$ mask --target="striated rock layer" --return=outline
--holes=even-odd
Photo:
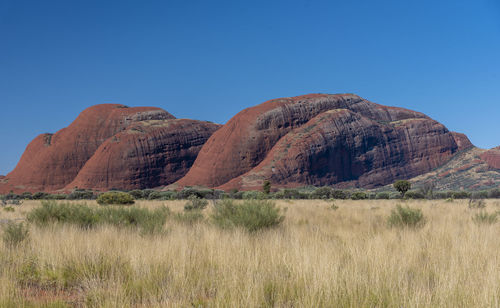
[[[111,188],[117,188],[130,190],[157,187],[173,183],[187,173],[202,146],[211,135],[220,125],[206,122],[181,119],[162,121],[145,121],[132,125],[126,130],[115,135],[104,142],[86,163],[72,182],[65,188],[70,189],[75,187],[102,190],[107,190]]]
[[[101,177],[96,180],[90,180],[84,176],[96,169],[118,171],[127,169],[130,161],[122,160],[126,165],[117,166],[116,154],[107,156],[108,160],[99,157],[93,158],[96,151],[103,152],[101,145],[107,144],[106,149],[113,148],[108,145],[116,141],[119,136],[125,139],[122,134],[132,134],[134,127],[146,127],[152,122],[166,123],[171,120],[177,123],[183,122],[160,108],[150,107],[138,107],[130,108],[126,106],[117,104],[103,104],[87,108],[67,127],[54,134],[42,134],[35,138],[27,147],[15,169],[0,181],[0,193],[11,191],[53,191],[65,188],[67,186],[72,188],[80,184],[85,187],[92,188],[94,184],[100,188],[107,189],[112,188],[102,183],[118,184],[110,172],[110,179]],[[171,133],[185,136],[183,147],[194,147],[178,154],[179,158],[185,155],[188,163],[199,147],[218,126],[206,123],[196,124],[194,120],[190,125],[172,125]],[[135,167],[154,165],[158,167],[161,162],[154,162],[158,155],[151,157],[147,156],[152,151],[161,150],[161,146],[154,142],[171,142],[162,137],[155,137],[155,130],[148,128],[151,134],[145,143],[149,142],[151,150],[137,151],[137,155],[146,155],[138,159],[149,163],[142,165],[136,165]],[[187,171],[186,167],[176,171],[177,177],[159,175],[160,178],[176,179]],[[160,183],[165,184],[169,182],[154,178],[151,184]],[[117,149],[128,153],[136,148],[127,149],[122,147]],[[89,166],[84,169],[85,173],[78,177],[79,173],[89,161]],[[187,133],[175,131],[189,126]],[[142,174],[147,175],[149,171],[142,170]],[[69,185],[74,182],[74,186]]]
[[[270,180],[275,186],[326,185],[365,187],[369,188],[390,183],[397,179],[408,178],[424,173],[448,161],[459,149],[455,136],[442,125],[421,113],[401,108],[389,107],[370,102],[354,94],[328,95],[323,93],[288,98],[276,99],[242,111],[211,136],[200,152],[190,171],[175,184],[179,186],[201,185],[210,187],[248,189],[259,188],[264,180]],[[462,147],[467,147],[464,139]]]

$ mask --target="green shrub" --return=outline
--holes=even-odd
[[[217,203],[212,214],[212,221],[218,226],[223,228],[242,227],[250,232],[254,232],[259,230],[278,226],[283,222],[284,217],[281,213],[281,209],[275,206],[274,202],[267,200],[247,200],[237,206],[232,200],[223,200]]]
[[[267,195],[271,192],[271,182],[269,180],[265,180],[263,183],[263,187],[262,188],[263,192]]]
[[[500,198],[500,189],[492,189],[488,191],[488,198]]]
[[[2,239],[5,245],[10,248],[15,247],[28,240],[29,238],[29,227],[23,223],[8,222],[3,228],[3,232]]]
[[[456,199],[466,199],[471,197],[471,193],[470,193],[466,191],[457,191],[452,193],[451,198]]]
[[[390,198],[390,194],[387,192],[380,192],[376,194],[375,199],[388,199]]]
[[[46,199],[51,200],[63,200],[67,199],[67,195],[63,194],[52,194],[48,195]]]
[[[492,213],[490,214],[485,211],[481,211],[481,212],[474,215],[473,220],[475,223],[480,224],[493,224],[497,222],[497,219],[498,213]]]
[[[484,191],[476,191],[471,193],[471,198],[474,199],[484,199],[488,198],[488,191],[482,190]]]
[[[405,193],[405,198],[408,199],[424,199],[425,197],[425,196],[422,192],[413,190],[414,191],[409,191]]]
[[[283,189],[279,191],[272,194],[271,198],[278,199],[309,199],[310,196],[309,193],[301,191],[297,189]]]
[[[94,193],[91,191],[76,189],[68,195],[66,199],[71,200],[90,200],[95,199]]]
[[[363,200],[368,199],[368,195],[364,192],[359,192],[360,191],[356,192],[353,192],[351,195],[351,199],[354,200]]]
[[[329,187],[326,186],[315,189],[311,194],[311,198],[314,199],[328,199],[333,198],[334,190],[330,187]]]
[[[170,213],[169,208],[163,207],[151,210],[145,208],[129,207],[125,208],[121,207],[90,207],[86,205],[66,203],[57,203],[53,201],[42,201],[42,206],[34,209],[28,213],[27,218],[29,221],[43,227],[56,223],[73,224],[85,229],[92,228],[98,225],[102,225],[106,224],[121,227],[134,227],[139,229],[145,233],[153,233],[162,230],[166,220]]]
[[[388,225],[391,227],[408,227],[412,228],[419,227],[423,226],[425,223],[425,219],[421,210],[419,209],[415,209],[408,207],[402,207],[401,205],[397,205],[391,212],[390,216],[388,218]]]
[[[332,195],[331,193],[331,198],[336,199],[348,199],[349,197],[349,193],[345,191],[341,190],[333,190]]]
[[[37,192],[33,194],[33,199],[36,200],[46,199],[47,198],[49,194],[48,194],[44,192]]]
[[[142,190],[134,190],[127,192],[136,200],[140,199],[144,199],[144,194]]]
[[[262,192],[258,191],[244,191],[242,195],[242,199],[251,200],[259,200],[266,199],[266,195]]]
[[[206,208],[208,204],[208,201],[205,199],[201,199],[194,195],[189,196],[189,200],[184,207],[184,210],[187,211],[200,211]]]
[[[3,208],[4,211],[9,212],[13,212],[15,211],[14,207],[10,206],[7,206]]]
[[[122,192],[107,192],[99,195],[97,199],[97,203],[101,205],[127,205],[134,204],[134,200],[133,196],[128,193]]]
[[[409,181],[405,180],[397,180],[393,185],[394,188],[399,192],[400,192],[401,196],[404,197],[407,191],[410,190],[411,186],[411,184]]]

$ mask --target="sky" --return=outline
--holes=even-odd
[[[189,118],[224,123],[241,110],[271,99],[313,93],[355,93],[371,101],[386,105],[403,107],[423,112],[452,130],[465,133],[477,147],[488,148],[500,145],[500,1],[494,0],[349,1],[291,0],[240,1],[196,0],[132,1],[0,0],[0,174],[6,174],[14,168],[28,143],[39,134],[56,131],[67,126],[87,107],[102,103],[118,103],[130,106],[154,106],[163,108],[179,118]]]

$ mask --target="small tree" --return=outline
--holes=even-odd
[[[396,190],[401,193],[401,196],[404,197],[407,191],[411,188],[411,184],[409,181],[405,180],[397,180],[393,185]]]
[[[269,180],[265,180],[263,184],[263,191],[265,194],[269,194],[271,190],[271,184]]]

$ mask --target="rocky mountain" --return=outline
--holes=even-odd
[[[469,189],[495,186],[500,163],[500,147],[488,151],[475,148],[464,134],[449,131],[445,126],[421,113],[407,109],[380,105],[353,94],[311,94],[302,96],[274,99],[241,111],[224,125],[185,119],[178,119],[162,109],[151,107],[129,107],[117,104],[96,105],[83,111],[72,124],[54,134],[43,134],[35,138],[27,147],[15,169],[5,177],[0,177],[0,193],[31,191],[69,191],[75,188],[82,188],[106,191],[113,188],[125,190],[163,187],[170,189],[188,186],[202,186],[223,189],[260,189],[265,180],[271,181],[273,187],[319,186],[328,185],[343,188],[372,188],[381,187],[398,179],[412,179],[416,183],[439,179],[444,188],[450,187],[459,182]],[[467,176],[472,181],[465,183],[462,176]],[[450,176],[456,171],[460,173],[460,177]]]
[[[27,147],[15,169],[0,181],[0,193],[26,191],[55,191],[69,187],[110,189],[111,188],[142,188],[168,184],[180,178],[189,168],[201,146],[215,130],[219,128],[219,125],[206,122],[186,120],[177,120],[169,113],[159,108],[151,107],[129,107],[117,104],[103,104],[87,108],[67,127],[54,134],[42,134],[35,138]],[[169,170],[178,160],[183,160],[177,164],[175,173],[170,174]],[[174,142],[177,150],[164,151]],[[124,180],[117,180],[118,176]]]
[[[447,162],[459,151],[472,145],[464,135],[450,132],[443,125],[421,113],[401,108],[389,107],[374,103],[352,94],[329,95],[325,94],[309,95],[271,100],[254,107],[246,109],[236,115],[225,125],[211,136],[203,147],[189,172],[172,187],[199,185],[224,189],[251,189],[260,188],[264,180],[269,180],[276,186],[333,185],[340,187],[361,187],[370,188],[391,183],[397,179],[407,179],[427,172]]]

